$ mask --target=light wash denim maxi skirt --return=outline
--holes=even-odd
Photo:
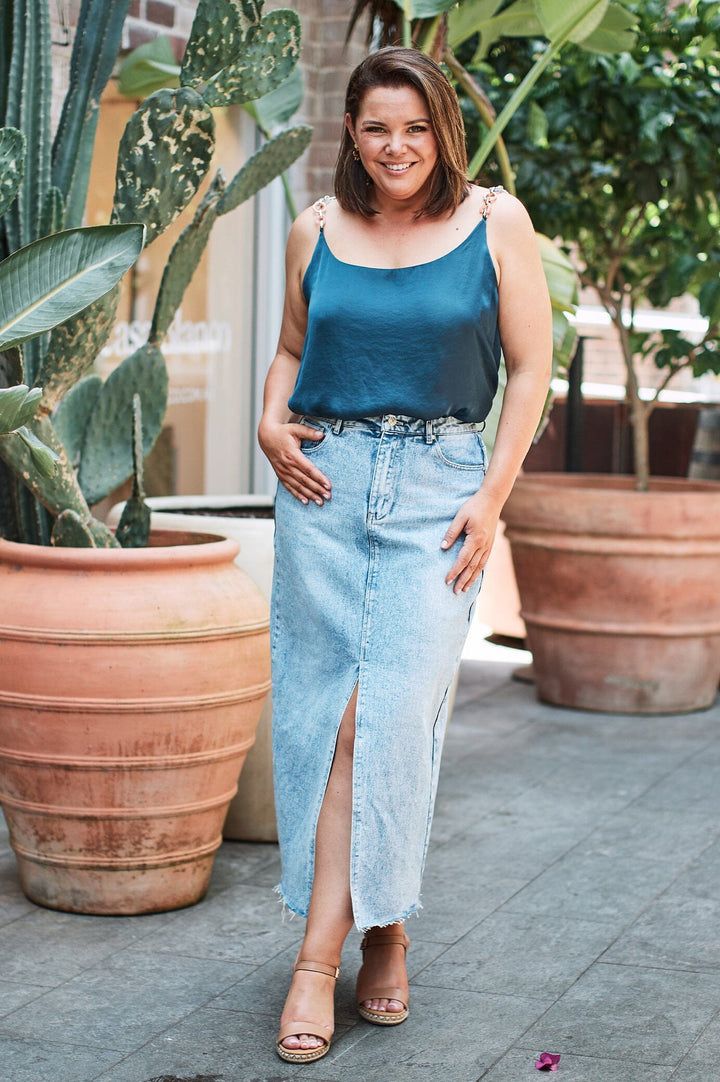
[[[444,551],[439,544],[460,505],[478,490],[488,465],[479,425],[443,418],[431,422],[389,415],[347,422],[305,417],[304,422],[325,432],[321,442],[303,441],[302,450],[332,482],[332,498],[321,506],[301,503],[279,484],[276,505],[275,563],[271,623],[273,694],[274,783],[282,864],[281,896],[290,909],[306,917],[313,883],[316,829],[343,713],[357,683],[350,880],[354,919],[360,930],[401,921],[420,907],[421,880],[430,831],[450,690],[467,634],[480,581],[459,596],[444,581],[465,537]]]

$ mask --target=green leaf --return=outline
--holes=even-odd
[[[567,257],[550,238],[542,234],[536,233],[536,238],[540,252],[543,267],[553,308],[564,311],[574,311],[578,301],[578,276],[571,262]]]
[[[608,9],[610,0],[535,0],[536,12],[546,36],[552,43],[569,38],[573,42],[580,43],[599,27]]]
[[[527,125],[527,136],[529,140],[534,146],[543,148],[548,146],[548,123],[547,118],[542,108],[533,100],[529,106]]]
[[[294,114],[301,105],[303,96],[303,79],[301,69],[296,66],[288,78],[275,89],[262,97],[250,102],[246,102],[243,107],[254,120],[265,134],[269,134],[286,123]]]
[[[449,10],[456,5],[457,0],[409,0],[410,14],[411,19],[432,18]],[[404,11],[406,5],[402,0],[395,0],[396,5]]]
[[[637,18],[619,4],[611,2],[601,23],[596,30],[582,40],[582,47],[593,52],[611,54],[625,53],[632,49],[635,43],[636,37]]]
[[[10,127],[0,128],[0,217],[4,214],[15,199],[24,175],[26,142],[24,134],[20,130]]]
[[[182,211],[194,196],[206,174],[214,151],[214,119],[209,109],[195,91],[185,86],[175,90],[160,90],[148,97],[129,120],[121,139],[118,155],[115,196],[112,222],[143,222],[147,227],[147,244],[151,243]]]
[[[26,403],[30,390],[26,385],[21,384],[7,388],[0,389],[0,434],[6,434],[19,428],[35,413],[38,403],[36,394],[33,399],[33,407],[28,416],[23,417],[23,407]]]
[[[699,304],[701,313],[709,319],[711,323],[715,323],[720,322],[720,278],[714,278],[704,283],[699,292]]]
[[[169,37],[160,35],[153,40],[139,46],[129,54],[119,69],[118,91],[129,98],[142,99],[159,89],[176,87],[180,85],[180,66],[175,59]]]
[[[108,291],[136,260],[143,246],[143,227],[138,225],[127,225],[122,227],[104,226],[83,228],[61,232],[34,242],[0,263],[0,349],[6,349],[43,333],[81,310]]]
[[[39,472],[44,476],[49,478],[54,476],[57,471],[57,464],[60,460],[58,455],[38,438],[33,432],[23,426],[16,433],[26,445],[33,463]]]
[[[543,35],[543,28],[536,14],[534,0],[517,0],[503,11],[496,15],[497,10],[502,6],[501,0],[469,0],[456,6],[448,15],[448,42],[454,50],[474,34],[481,34],[482,40],[480,50],[481,56],[485,56],[491,44],[502,36],[534,37]]]
[[[312,128],[305,126],[299,126],[282,132],[266,143],[250,158],[229,184],[218,206],[218,214],[224,214],[233,209],[254,195],[273,179],[281,174],[302,154],[309,144],[312,136]]]

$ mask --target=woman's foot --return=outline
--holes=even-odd
[[[328,1052],[334,1028],[334,993],[339,967],[300,959],[295,964],[292,981],[281,1018],[277,1042],[277,1054],[286,1061],[300,1063],[319,1059]]]
[[[375,1024],[386,1025],[395,1025],[405,1020],[408,1014],[408,985],[405,958],[409,943],[402,924],[398,923],[384,928],[371,929],[362,941],[363,963],[357,981],[358,1010],[362,1018]]]

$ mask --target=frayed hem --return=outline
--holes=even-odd
[[[422,909],[422,904],[418,902],[416,905],[407,910],[404,914],[385,920],[376,921],[366,926],[359,924],[356,920],[356,925],[360,933],[364,935],[372,929],[377,928],[385,928],[397,923],[405,922],[411,916],[419,916],[419,910]]]
[[[295,907],[288,901],[280,882],[273,888],[273,892],[278,896],[278,901],[281,906],[281,913],[283,922],[287,919],[291,921],[297,916],[307,918],[307,913],[300,909]]]

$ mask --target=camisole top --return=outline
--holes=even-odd
[[[319,236],[302,284],[308,307],[308,323],[297,381],[288,406],[296,414],[348,420],[387,414],[405,415],[426,420],[453,416],[464,422],[482,422],[489,412],[497,387],[501,349],[498,327],[498,284],[486,237],[487,216],[495,189],[486,200],[483,215],[467,238],[447,254],[423,264],[387,269],[350,264],[335,258],[327,244],[321,207]]]

